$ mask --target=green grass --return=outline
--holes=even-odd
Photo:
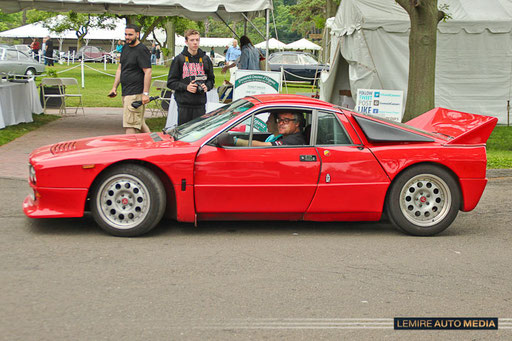
[[[33,122],[29,123],[22,123],[15,125],[6,127],[0,130],[0,146],[5,144],[25,134],[38,128],[43,125],[60,118],[60,116],[52,115],[40,114],[42,115],[33,115]]]
[[[103,63],[86,63],[84,70],[84,88],[80,89],[83,99],[83,103],[85,107],[122,107],[121,97],[120,94],[115,98],[109,98],[107,95],[112,87],[115,77],[103,74],[104,72],[114,76],[117,68],[117,64],[107,64],[107,69],[105,72]],[[53,67],[57,73],[57,77],[69,77],[76,78],[81,86],[81,71],[80,64],[75,64],[76,68],[66,71],[74,65],[70,65],[64,64]],[[290,83],[286,88],[284,85],[282,93],[310,93],[317,90],[307,83]],[[160,80],[166,80],[168,74],[169,68],[162,65],[158,65],[152,67],[152,78]],[[214,68],[216,87],[221,86],[225,80],[229,80],[229,72],[223,75],[221,73],[221,68]],[[149,95],[154,96],[158,95],[158,91],[152,88]],[[42,77],[38,76],[35,83],[39,84]]]
[[[491,169],[495,169],[512,168],[512,126],[496,126],[487,143],[487,155],[488,161],[487,168]]]

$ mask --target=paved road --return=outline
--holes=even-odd
[[[394,331],[391,327],[394,316],[459,316],[512,318],[512,255],[510,195],[512,191],[512,177],[492,178],[476,211],[461,214],[446,232],[436,237],[426,238],[405,236],[385,224],[263,223],[257,222],[201,223],[198,228],[185,224],[163,223],[145,238],[117,238],[106,235],[96,228],[90,215],[80,219],[29,220],[21,211],[21,202],[29,186],[22,180],[0,178],[1,198],[0,229],[0,340],[235,340],[410,339],[512,339],[512,329],[474,332],[463,331],[423,332]]]

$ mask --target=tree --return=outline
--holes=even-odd
[[[35,10],[26,10],[15,13],[9,14],[2,13],[0,9],[0,31],[2,31],[18,27],[26,24],[30,24],[36,22],[44,20],[56,15],[55,13]]]
[[[325,25],[327,8],[326,9],[327,2],[324,0],[301,0],[295,5],[291,6],[290,12],[294,18],[291,28],[299,33],[301,36],[306,37],[311,33],[319,33],[321,29],[323,29]]]
[[[439,22],[444,19],[446,15],[443,11],[438,9],[437,0],[396,0],[397,3],[406,10],[410,17],[411,27],[409,35],[409,70],[408,87],[405,111],[403,121],[407,121],[433,108],[435,104],[435,70],[437,38],[437,27]]]
[[[47,20],[44,25],[46,27],[52,31],[59,33],[69,30],[74,30],[77,37],[77,52],[82,45],[83,40],[90,28],[96,27],[97,28],[109,28],[113,29],[115,25],[112,21],[106,20],[113,16],[106,14],[97,15],[97,16],[89,14],[80,14],[72,11],[62,15],[60,20],[57,21],[53,20]]]

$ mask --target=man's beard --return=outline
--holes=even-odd
[[[129,45],[130,45],[134,44],[137,40],[137,38],[135,38],[132,40],[125,39],[125,43]]]

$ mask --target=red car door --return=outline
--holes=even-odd
[[[305,217],[304,220],[331,221],[338,220],[342,221],[379,220],[382,212],[386,192],[390,182],[386,174],[370,150],[360,145],[353,144],[341,122],[349,129],[349,125],[345,116],[319,111],[316,138],[316,147],[320,156],[322,167],[319,182],[318,189]]]
[[[236,147],[221,147],[205,145],[199,152],[196,158],[194,188],[196,211],[200,218],[219,219],[302,219],[304,213],[310,204],[316,190],[320,168],[320,162],[316,149],[312,146]]]

